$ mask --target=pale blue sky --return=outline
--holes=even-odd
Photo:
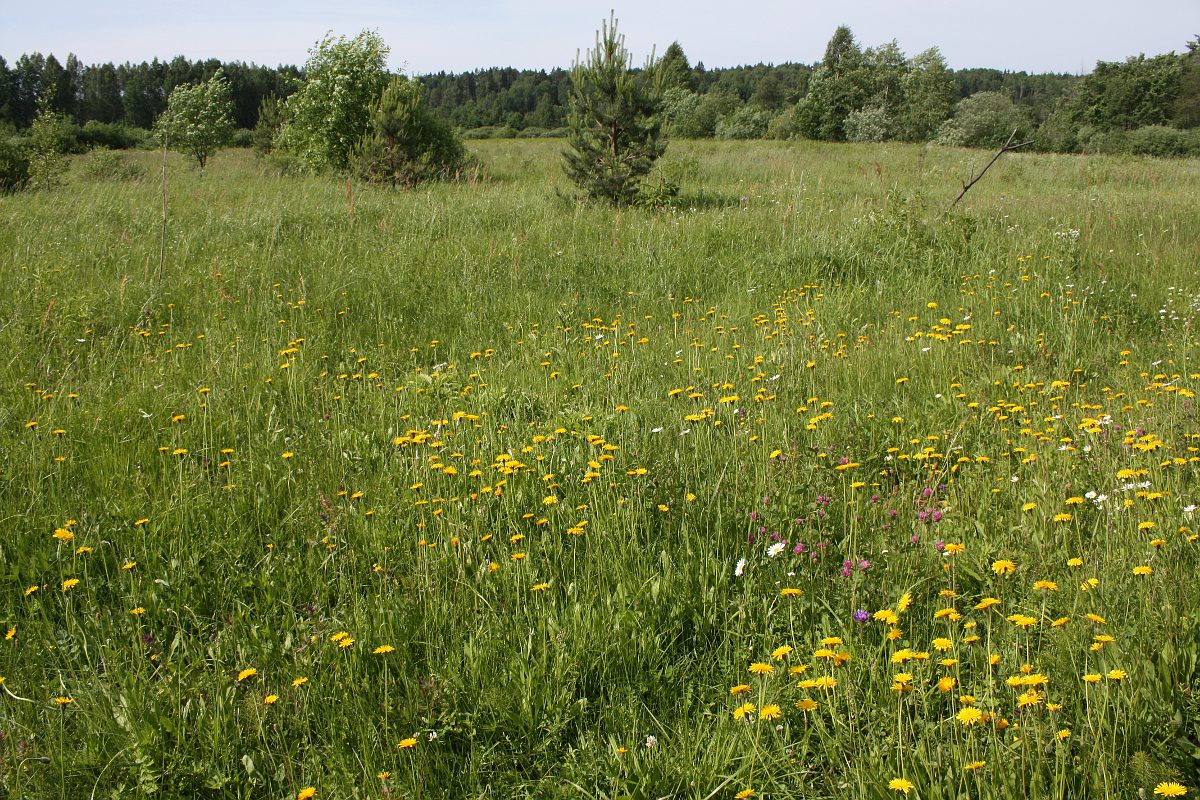
[[[491,66],[546,68],[569,66],[578,49],[591,46],[599,23],[614,8],[629,46],[639,64],[655,44],[659,53],[677,39],[691,60],[712,67],[761,62],[817,61],[837,24],[848,24],[864,46],[896,39],[908,55],[937,45],[953,68],[980,66],[1032,71],[1087,72],[1100,60],[1121,60],[1130,55],[1180,51],[1200,30],[1200,0],[1039,0],[979,1],[975,0],[768,0],[764,2],[661,1],[556,2],[535,0],[326,3],[302,0],[176,2],[64,0],[45,6],[12,0],[0,0],[0,54],[11,63],[21,52],[76,53],[84,63],[137,61],[175,56],[251,61],[264,64],[303,64],[310,46],[328,31],[351,36],[364,28],[377,28],[392,50],[391,67],[410,72],[460,71]]]

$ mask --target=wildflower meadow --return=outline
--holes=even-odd
[[[1009,153],[952,209],[949,201],[991,154],[950,148],[754,142],[673,142],[662,164],[683,191],[662,209],[619,209],[575,201],[561,168],[561,142],[473,142],[472,179],[399,190],[280,173],[248,151],[219,152],[204,173],[172,154],[164,189],[160,154],[134,153],[127,170],[90,174],[80,158],[61,189],[0,198],[0,793],[9,798],[1080,798],[1196,796],[1200,791],[1200,484],[1200,161]]]

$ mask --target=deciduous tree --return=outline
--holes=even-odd
[[[160,116],[156,124],[156,133],[168,148],[196,157],[201,171],[205,168],[209,156],[231,140],[234,127],[232,115],[233,109],[231,90],[222,72],[218,70],[209,80],[202,83],[178,85],[171,93],[166,111]]]
[[[286,102],[284,109],[285,122],[281,130],[278,143],[298,156],[312,170],[345,170],[349,165],[351,152],[370,128],[371,108],[390,81],[385,62],[390,50],[377,32],[364,30],[352,39],[328,36],[310,50],[303,85]]]

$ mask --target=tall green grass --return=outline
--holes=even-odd
[[[622,211],[572,201],[554,141],[473,142],[485,178],[400,192],[278,173],[244,153],[221,153],[203,176],[172,159],[165,264],[157,280],[162,195],[152,155],[137,180],[101,181],[79,171],[64,190],[0,198],[0,354],[0,563],[1,788],[14,797],[297,797],[559,797],[886,797],[907,790],[913,797],[1126,797],[1176,780],[1195,792],[1200,723],[1196,606],[1197,318],[1200,162],[1018,154],[1006,157],[950,212],[949,201],[987,154],[960,150],[777,143],[673,143],[666,167],[685,179],[675,207]]]

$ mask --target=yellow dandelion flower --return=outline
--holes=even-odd
[[[396,649],[390,645],[381,645],[373,650],[373,654],[379,655],[393,652]]]
[[[272,705],[278,701],[279,696],[275,694],[269,694],[265,696],[263,702],[267,705]]]
[[[757,709],[756,705],[750,702],[746,702],[735,709],[732,713],[733,718],[738,719],[742,719],[749,715],[754,713]]]
[[[749,672],[752,674],[760,676],[768,676],[773,674],[775,670],[773,666],[767,663],[761,662],[755,662],[750,665]]]
[[[71,578],[63,581],[61,587],[62,592],[66,592],[78,585],[80,583],[80,579],[75,578]]]
[[[256,676],[258,673],[256,668],[247,668],[240,671],[237,676],[236,681],[241,682],[247,680]]]
[[[1014,573],[1016,569],[1015,563],[1006,559],[1002,559],[993,562],[992,567],[992,571],[998,575],[1006,575]]]
[[[966,726],[974,725],[983,721],[984,716],[984,712],[973,705],[966,705],[959,710],[955,717],[960,723]]]
[[[408,737],[398,742],[397,746],[401,749],[410,749],[414,748],[417,743],[417,739],[414,737]]]
[[[309,800],[316,795],[316,788],[311,786],[302,789],[297,795],[297,800]]]
[[[769,721],[777,719],[781,716],[781,711],[780,706],[774,704],[770,704],[763,707],[759,715],[759,719],[763,721]]]
[[[986,761],[979,760],[970,762],[964,766],[964,770],[969,771],[975,771],[980,769],[986,766]]]
[[[1187,791],[1186,787],[1176,782],[1162,782],[1157,784],[1154,790],[1154,794],[1163,797],[1179,797],[1185,795]]]
[[[794,650],[790,645],[781,645],[771,652],[772,659],[779,660],[784,658]]]
[[[809,698],[803,698],[795,704],[796,708],[806,712],[814,711],[818,706],[817,702]]]
[[[915,785],[912,782],[906,779],[897,777],[890,780],[888,784],[888,788],[894,791],[908,795]]]
[[[291,683],[293,688],[302,686],[309,681],[308,677],[301,676],[294,679]]]

